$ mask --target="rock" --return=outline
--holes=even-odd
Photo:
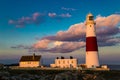
[[[2,71],[1,73],[0,71],[0,76],[10,76],[10,73],[6,71]]]
[[[70,72],[64,72],[66,73],[61,73],[56,75],[54,79],[55,80],[77,80],[77,75]]]

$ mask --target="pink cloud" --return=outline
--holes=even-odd
[[[37,20],[37,19],[40,15],[41,14],[37,12],[33,14],[33,20]]]
[[[41,13],[37,12],[33,14],[33,17],[37,17],[41,15],[39,14]]]
[[[37,42],[34,44],[33,45],[31,49],[34,51],[53,52],[51,53],[66,53],[74,51],[81,48],[85,47],[85,35],[86,29],[85,22],[83,22],[81,23],[75,24],[71,26],[70,27],[67,31],[62,31],[56,32],[58,33],[54,36],[46,36],[42,38]],[[120,22],[120,15],[114,15],[116,14],[108,16],[107,17],[97,16],[95,20],[96,22],[96,30],[98,42],[99,47],[100,46],[114,46],[120,43],[120,39],[119,37],[115,37],[116,35],[120,33],[120,27],[119,29],[118,25]],[[61,41],[63,43],[58,46],[51,45],[49,44],[53,43],[57,41]],[[49,14],[49,16],[54,16],[51,14]],[[51,46],[53,47],[49,47],[49,45]],[[24,18],[23,19],[24,21]],[[12,24],[12,21],[11,22]]]
[[[58,15],[55,13],[48,13],[48,16],[51,17],[56,17]]]
[[[49,48],[48,45],[51,43],[55,43],[52,41],[47,41],[46,43],[46,40],[44,40],[35,44],[37,44],[37,47],[36,45],[32,46],[35,48],[32,50],[37,51],[45,52],[58,53],[65,53],[74,51],[85,46],[85,42],[67,42],[65,41],[66,42],[63,41],[61,45],[57,46],[51,45],[55,47],[50,48],[52,47]]]
[[[21,28],[19,27],[23,27],[29,24],[40,24],[44,22],[45,20],[45,18],[46,14],[37,12],[34,13],[30,16],[24,16],[16,20],[10,19],[8,22],[8,24],[15,25],[15,26]],[[70,18],[72,15],[68,13],[64,14],[48,13],[48,15],[47,16],[54,19],[60,20],[66,18]]]
[[[46,49],[45,51],[55,53],[66,53],[74,51],[81,48],[85,46],[85,42],[63,42],[63,44],[59,46],[57,46],[55,47],[50,49]]]
[[[85,42],[81,41],[82,42],[71,42],[67,41],[69,42],[62,42],[64,43],[60,46],[57,46],[64,49],[72,50],[72,51],[80,48],[85,46]]]
[[[48,44],[52,41],[45,39],[43,40],[41,40],[34,44],[33,47],[37,49],[43,49],[47,48]]]
[[[97,27],[107,27],[111,28],[112,27],[116,27],[116,26],[120,21],[120,15],[115,14],[105,17],[99,16],[101,15],[97,16],[98,17],[94,20],[97,22]]]
[[[44,50],[43,51],[55,52],[58,53],[58,52],[63,53],[71,52],[75,50],[79,49],[85,46],[85,34],[86,30],[85,23],[77,23],[79,24],[75,24],[71,26],[70,27],[67,31],[60,31],[54,36],[48,36],[44,37],[39,41],[43,41],[43,42],[39,43],[41,44],[44,43],[44,39],[45,40],[49,40],[49,42],[45,44],[45,46],[50,45],[48,44],[52,42],[50,41],[62,41],[63,43],[62,45],[53,47],[54,48],[48,49],[48,47],[44,47]],[[120,19],[120,15],[111,15],[106,17],[98,16],[97,16],[95,20],[96,22],[96,27],[98,42],[99,46],[113,46],[120,43],[119,40],[120,42],[120,38],[111,39],[113,38],[111,37],[113,37],[117,34],[119,34],[120,30],[117,26],[118,23],[119,25]]]
[[[24,17],[24,16],[16,20],[9,20],[8,23],[16,26],[17,27],[23,27],[28,24],[39,24],[44,22],[44,14],[37,12],[35,14],[34,12],[32,16],[28,16]]]
[[[71,26],[70,27],[67,31],[60,31],[55,35],[62,40],[68,40],[68,39],[73,41],[75,38],[75,40],[78,39],[79,40],[81,36],[81,39],[84,35],[85,37],[85,27],[84,23],[79,23],[81,24],[75,24]],[[73,37],[74,37],[74,38],[73,39]]]

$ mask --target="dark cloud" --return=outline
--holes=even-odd
[[[26,46],[22,44],[14,46],[11,46],[11,48],[20,49],[30,49],[34,48],[30,46]]]
[[[97,35],[101,36],[105,35],[103,36],[109,36],[118,34],[120,31],[120,29],[117,27],[110,27],[112,28],[106,27],[101,27],[96,30],[97,31]]]

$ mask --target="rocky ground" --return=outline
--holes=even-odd
[[[120,80],[120,71],[80,71],[70,70],[72,71],[68,70],[70,71],[66,70],[0,70],[0,80]]]

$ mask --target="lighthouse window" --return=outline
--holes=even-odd
[[[93,16],[89,16],[89,20],[93,20]]]

